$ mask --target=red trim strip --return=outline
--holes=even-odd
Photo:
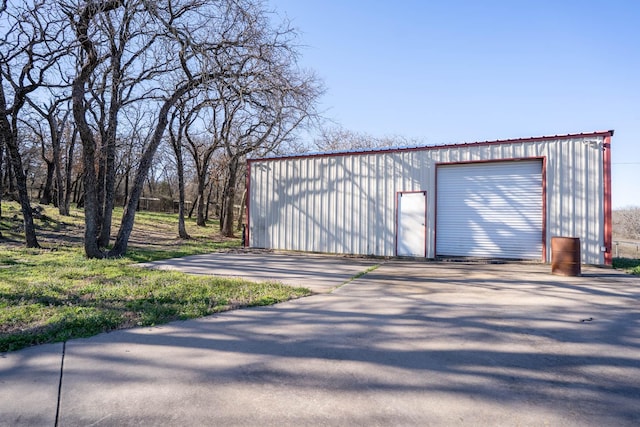
[[[466,161],[450,162],[435,162],[436,167],[441,166],[472,164],[493,163],[509,162],[526,161],[539,160],[543,160],[546,158],[543,156],[534,156],[530,157],[526,157],[504,158],[497,159],[475,160]]]
[[[612,249],[612,193],[611,170],[611,134],[605,136],[603,144],[603,156],[604,204],[604,243],[605,251],[604,260],[606,265],[612,265],[613,258]]]
[[[402,192],[396,192],[395,203],[395,231],[394,236],[395,234],[394,252],[394,256],[398,256],[398,239],[399,223],[398,225],[399,217],[399,198]]]
[[[246,195],[245,193],[246,200],[245,207],[246,221],[245,236],[244,234],[245,243],[245,247],[250,247],[249,239],[250,237],[250,199],[251,201],[250,192],[250,183],[251,167],[251,163],[249,160],[247,164],[246,185],[245,183],[246,189]]]
[[[424,195],[425,202],[425,206],[424,213],[425,211],[424,222],[424,256],[426,259],[427,255],[427,250],[428,226],[427,228],[428,220],[428,204],[427,191],[422,191]]]
[[[542,217],[542,259],[544,263],[548,263],[547,256],[547,160],[546,156],[542,158],[542,210],[543,208]]]
[[[438,176],[437,165],[435,165],[434,172],[435,177],[434,178],[434,185],[432,188],[434,196],[434,214],[433,233],[433,244],[432,259],[437,259],[437,240],[438,232],[437,234],[438,204],[437,202],[438,198]]]

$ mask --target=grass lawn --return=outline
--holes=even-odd
[[[219,236],[215,224],[204,228],[196,227],[194,221],[188,221],[188,230],[194,239],[184,241],[177,238],[177,215],[138,212],[128,255],[119,259],[99,260],[85,259],[82,244],[82,211],[74,211],[70,217],[60,217],[54,207],[46,207],[44,220],[36,220],[38,236],[44,249],[25,249],[22,243],[20,214],[17,204],[3,202],[0,229],[3,237],[0,241],[0,352],[11,351],[37,344],[62,341],[117,329],[162,324],[173,320],[194,318],[239,307],[266,305],[311,294],[307,288],[294,288],[277,283],[254,283],[242,280],[188,275],[176,272],[143,269],[130,265],[134,263],[215,251],[239,246],[239,239],[225,239]],[[114,221],[119,220],[123,211],[117,210],[114,214]]]

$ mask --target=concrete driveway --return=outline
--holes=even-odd
[[[317,293],[323,293],[330,292],[355,276],[380,263],[380,260],[364,258],[344,257],[315,254],[259,252],[221,252],[197,255],[138,264],[141,267],[165,270],[176,270],[191,274],[199,274],[229,277],[235,277],[258,282],[265,281],[277,281],[288,285],[306,287]]]
[[[525,264],[477,265],[388,261],[373,271],[330,292],[269,307],[233,311],[193,321],[178,322],[154,328],[130,329],[66,343],[61,371],[63,344],[47,345],[3,355],[0,359],[0,425],[54,425],[60,385],[58,420],[61,426],[92,425],[513,425],[637,426],[640,422],[640,279],[604,269],[585,269],[583,278],[567,278],[548,275],[549,266]]]

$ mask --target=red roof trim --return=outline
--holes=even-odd
[[[292,155],[277,157],[268,157],[264,158],[248,159],[248,163],[259,161],[269,161],[308,158],[323,157],[333,157],[355,155],[363,155],[413,151],[419,151],[434,150],[452,148],[461,148],[473,146],[492,145],[511,143],[531,142],[562,139],[566,139],[590,137],[610,137],[614,135],[614,130],[600,131],[572,134],[552,135],[546,136],[510,139],[464,143],[459,143],[410,147],[394,147],[386,149],[379,149],[351,151],[346,151]]]

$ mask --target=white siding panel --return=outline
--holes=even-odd
[[[581,239],[582,262],[588,264],[604,264],[604,255],[599,249],[604,243],[603,171],[602,139],[589,138],[564,140],[546,146],[547,160],[547,245],[550,249],[550,239],[554,236],[576,237]],[[547,261],[551,261],[551,252],[547,250]]]
[[[516,162],[479,163],[445,166],[438,167],[437,210],[437,255],[510,258],[517,259],[542,259],[542,230],[543,226],[542,191],[542,161],[521,161]]]

